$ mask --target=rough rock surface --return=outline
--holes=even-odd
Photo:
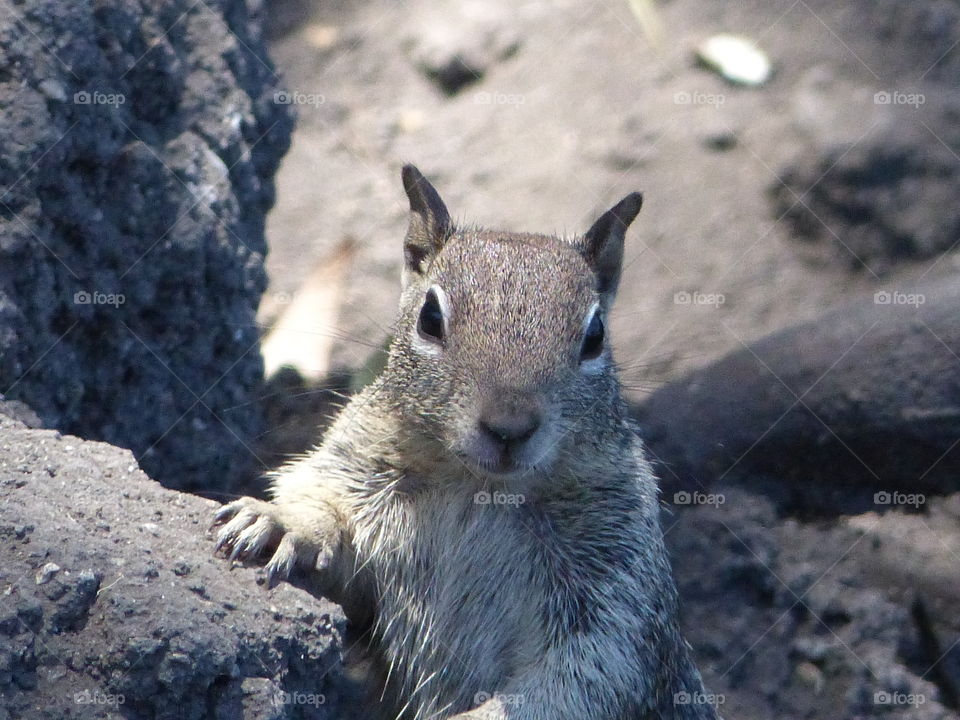
[[[260,718],[348,718],[340,664],[344,619],[338,608],[285,584],[267,592],[259,571],[239,568],[230,573],[225,562],[212,556],[213,542],[204,535],[215,503],[162,488],[139,471],[131,452],[47,430],[30,429],[4,415],[0,406],[0,719],[124,717],[128,720]]]
[[[911,287],[890,287],[825,315],[821,319],[776,333],[656,391],[636,410],[643,430],[667,486],[702,488],[723,477],[777,478],[770,485],[783,501],[782,510],[838,513],[872,509],[877,491],[944,493],[960,490],[960,325],[960,285],[954,279]]]
[[[882,514],[870,512],[821,525],[780,519],[771,500],[725,481],[694,502],[665,516],[664,527],[685,614],[683,625],[708,689],[716,695],[724,718],[885,718],[889,720],[945,720],[956,717],[959,650],[955,643],[960,623],[960,584],[955,571],[960,522],[960,496],[929,498],[923,515],[902,513],[902,508]]]
[[[149,474],[171,487],[229,489],[257,463],[246,447],[262,427],[257,405],[251,401],[262,375],[255,314],[264,285],[264,217],[274,198],[272,176],[289,141],[291,109],[274,101],[276,77],[260,42],[256,4],[240,0],[148,2],[144,0],[60,2],[56,0],[0,1],[0,394],[26,401],[50,427],[132,449]]]

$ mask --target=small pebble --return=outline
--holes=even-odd
[[[756,87],[762,85],[769,79],[772,68],[768,57],[750,40],[741,36],[721,34],[709,38],[699,46],[696,52],[697,58],[702,64],[718,73],[730,83]]]
[[[325,50],[334,46],[338,41],[340,37],[340,32],[337,26],[318,24],[310,24],[304,30],[304,37],[309,45],[318,50]]]
[[[37,585],[43,585],[47,583],[62,569],[54,563],[50,562],[45,564],[37,573],[35,579]]]
[[[821,694],[824,683],[824,676],[822,671],[814,664],[807,662],[801,662],[795,667],[794,674],[796,679],[802,684],[812,689],[815,694]]]
[[[50,99],[61,102],[65,102],[67,99],[67,95],[63,86],[57,81],[50,79],[45,79],[39,83],[39,88],[44,95]]]
[[[724,152],[732,149],[736,147],[738,138],[736,131],[729,129],[719,129],[709,131],[703,135],[702,140],[705,147],[711,150],[719,152]]]
[[[427,114],[421,109],[417,108],[415,109],[407,109],[401,110],[397,117],[396,124],[397,129],[404,133],[410,133],[415,132],[423,128],[427,121]]]

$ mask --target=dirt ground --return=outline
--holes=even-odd
[[[455,217],[484,225],[529,231],[579,232],[622,196],[638,188],[645,194],[645,207],[629,236],[624,277],[611,326],[630,399],[640,402],[655,388],[773,331],[808,320],[855,296],[891,291],[958,273],[960,254],[949,252],[960,226],[948,226],[927,245],[902,243],[904,237],[954,215],[951,189],[960,147],[956,134],[960,11],[954,2],[755,0],[733,3],[675,0],[658,4],[663,30],[658,43],[645,35],[627,0],[332,2],[277,0],[269,6],[273,55],[300,120],[278,178],[278,201],[268,220],[270,287],[260,314],[265,325],[275,318],[315,268],[327,264],[345,238],[355,247],[329,326],[334,370],[350,373],[365,364],[390,331],[399,286],[400,244],[407,216],[398,168],[412,161],[436,184]],[[960,550],[956,496],[931,502],[926,514],[874,513],[807,524],[778,517],[764,498],[730,487],[724,506],[680,509],[668,532],[687,609],[687,632],[710,687],[725,695],[727,718],[957,717],[958,633],[956,563]],[[693,60],[697,44],[719,31],[751,37],[774,63],[773,77],[761,88],[734,87]],[[945,163],[946,170],[902,175],[900,181],[862,201],[849,187],[876,187],[869,162],[894,138]],[[926,698],[923,704],[882,703],[877,693]]]
[[[635,394],[779,328],[813,317],[846,297],[956,272],[957,258],[901,263],[881,274],[857,262],[851,250],[822,256],[797,239],[771,199],[791,163],[832,150],[867,145],[892,127],[932,128],[932,99],[944,93],[932,83],[935,46],[902,49],[884,40],[883,8],[874,3],[780,2],[712,3],[678,0],[661,5],[664,34],[659,47],[651,46],[626,1],[333,3],[287,0],[275,6],[272,52],[299,113],[298,128],[278,179],[278,204],[268,219],[269,273],[274,298],[285,299],[346,235],[358,245],[336,330],[335,364],[355,367],[388,331],[395,307],[406,206],[399,182],[399,165],[413,161],[433,180],[457,218],[514,230],[576,232],[585,230],[597,214],[634,188],[645,193],[645,206],[628,242],[625,276],[612,326],[619,357]],[[775,63],[773,79],[761,89],[735,88],[692,61],[696,44],[717,32],[736,32],[754,39]],[[459,53],[476,59],[483,76],[450,97],[422,69],[423,62],[436,64]],[[925,92],[931,102],[920,106],[874,104],[875,92]],[[704,304],[675,302],[683,292],[708,296]],[[808,202],[809,186],[793,193],[796,206]],[[268,316],[277,308],[268,295],[263,311]]]

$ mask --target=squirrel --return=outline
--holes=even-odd
[[[218,551],[234,560],[266,559],[270,587],[297,569],[325,581],[328,595],[345,606],[348,617],[368,620],[386,676],[383,691],[392,718],[522,720],[698,720],[718,718],[679,630],[677,594],[659,523],[658,487],[623,399],[607,333],[608,317],[620,278],[626,230],[642,208],[642,194],[631,193],[604,214],[581,236],[567,238],[456,226],[435,188],[410,164],[401,173],[411,213],[404,243],[400,312],[384,371],[342,409],[316,449],[271,473],[270,502],[246,497],[223,506],[214,518]]]

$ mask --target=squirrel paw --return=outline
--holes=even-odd
[[[328,546],[321,549],[301,535],[294,532],[279,518],[280,510],[277,505],[248,497],[243,497],[220,508],[215,514],[212,528],[217,529],[215,553],[227,557],[231,562],[263,559],[271,548],[275,548],[266,567],[269,588],[273,588],[280,580],[288,579],[295,566],[324,570],[332,560],[332,549]]]

